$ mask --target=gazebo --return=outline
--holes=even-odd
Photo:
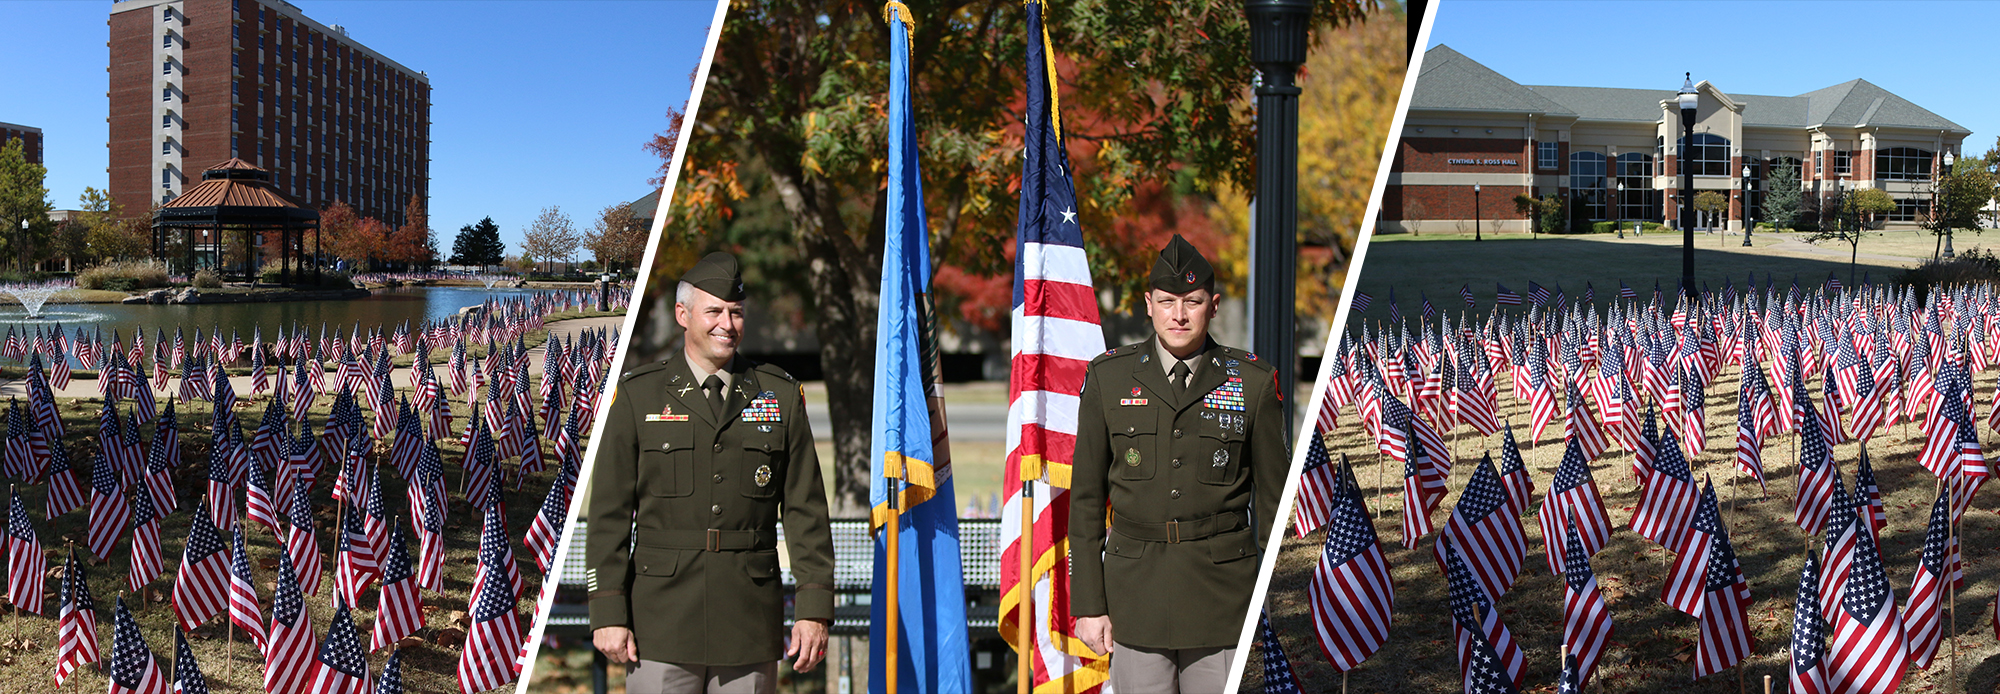
[[[271,172],[234,157],[203,172],[202,182],[160,207],[154,214],[152,226],[152,256],[165,262],[190,275],[199,267],[198,252],[202,245],[212,257],[208,266],[221,267],[225,230],[243,231],[244,271],[247,280],[255,282],[257,271],[254,249],[262,233],[275,232],[279,235],[280,283],[292,285],[294,259],[304,271],[303,236],[310,229],[318,248],[319,212],[284,194],[273,185]],[[172,249],[176,229],[181,232],[180,249]],[[318,262],[313,263],[317,281]],[[198,246],[197,230],[203,239]]]

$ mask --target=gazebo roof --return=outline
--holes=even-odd
[[[317,220],[320,213],[280,191],[271,183],[271,172],[237,158],[232,158],[204,171],[202,182],[161,206],[155,216],[155,224],[185,224],[260,225]]]

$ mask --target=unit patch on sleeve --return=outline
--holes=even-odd
[[[1202,403],[1205,407],[1222,410],[1239,411],[1246,411],[1242,377],[1232,376],[1215,389],[1204,396]]]
[[[762,391],[743,410],[740,419],[745,422],[776,422],[781,421],[781,412],[774,391]]]
[[[649,414],[645,416],[645,421],[650,422],[683,422],[689,420],[689,416],[685,414],[674,414],[672,408],[671,403],[663,408],[662,412],[658,414]]]

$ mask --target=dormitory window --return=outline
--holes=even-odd
[[[1852,151],[1836,151],[1834,154],[1834,161],[1833,168],[1835,174],[1843,176],[1851,174],[1851,169]]]
[[[1537,142],[1537,169],[1556,169],[1559,163],[1558,143],[1552,142]]]
[[[172,120],[173,120],[171,115],[162,115],[162,128],[170,128],[172,125]]]
[[[172,154],[172,145],[170,141],[162,141],[162,150],[161,154],[166,155]]]
[[[163,21],[171,21],[174,17],[174,11],[172,7],[163,8],[163,15],[162,17]]]
[[[173,180],[172,171],[168,169],[163,169],[162,172],[161,183],[162,187],[170,187]]]
[[[1694,175],[1713,176],[1729,176],[1730,153],[1729,140],[1711,133],[1701,133],[1693,135],[1692,146],[1686,148],[1682,165],[1692,167],[1691,171]]]
[[[172,88],[162,88],[162,102],[170,102],[172,99]]]
[[[162,75],[172,75],[172,64],[171,60],[162,60]]]
[[[1933,152],[1907,147],[1895,147],[1877,154],[1877,177],[1886,180],[1922,181],[1931,179]]]
[[[163,48],[173,48],[173,37],[170,33],[163,35]]]

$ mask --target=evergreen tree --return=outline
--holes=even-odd
[[[1782,161],[1771,169],[1763,202],[1764,218],[1779,229],[1792,229],[1801,211],[1801,187],[1798,168],[1787,161]]]
[[[447,262],[456,265],[479,265],[483,267],[501,263],[504,259],[505,245],[500,239],[498,225],[488,216],[476,223],[462,226],[455,238],[452,255]]]

